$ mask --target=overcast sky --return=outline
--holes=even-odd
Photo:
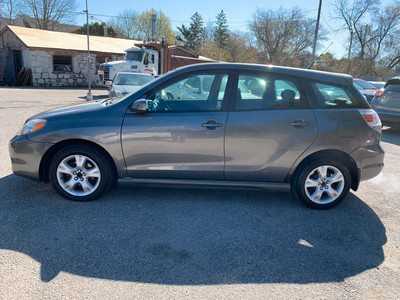
[[[198,1],[182,0],[172,0],[166,1],[154,0],[150,1],[102,0],[88,0],[89,14],[96,14],[90,22],[108,22],[111,18],[107,16],[117,16],[125,9],[132,9],[140,13],[149,9],[161,10],[171,20],[172,28],[175,32],[177,26],[190,23],[190,18],[196,11],[201,14],[205,22],[214,21],[217,14],[223,9],[226,15],[230,30],[244,32],[248,31],[248,22],[257,8],[267,9],[270,8],[277,9],[281,6],[288,9],[297,6],[308,12],[308,16],[316,18],[319,0],[307,0],[299,1],[294,0],[278,1],[244,0],[239,1],[219,0],[202,0]],[[346,33],[338,31],[338,21],[332,18],[332,10],[333,0],[323,0],[321,23],[329,33],[329,41],[324,42],[322,46],[319,50],[319,54],[333,42],[328,50],[340,58],[346,52],[343,46],[346,42]],[[85,15],[79,15],[77,19],[78,25],[83,25],[86,21]],[[85,9],[85,1],[80,0],[79,12]]]

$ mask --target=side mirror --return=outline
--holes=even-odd
[[[113,82],[111,81],[105,81],[105,85],[108,86],[112,86]]]
[[[138,99],[134,103],[133,102],[129,108],[129,111],[133,113],[142,114],[147,112],[147,100],[145,99]]]
[[[193,93],[200,94],[200,88],[193,88]]]

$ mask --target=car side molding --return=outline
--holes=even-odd
[[[141,185],[145,185],[149,184],[154,185],[172,185],[201,186],[205,186],[228,187],[241,187],[263,189],[269,189],[277,191],[286,191],[290,190],[290,183],[258,182],[260,181],[232,181],[214,180],[176,179],[169,179],[147,178],[119,178],[118,181],[123,182],[131,183]]]

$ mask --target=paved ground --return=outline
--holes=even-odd
[[[351,298],[394,299],[400,297],[400,173],[400,131],[385,128],[382,144],[386,152],[385,169],[380,176],[362,184],[359,191],[351,194],[339,207],[328,211],[316,211],[308,209],[293,199],[289,193],[242,190],[154,188],[135,187],[127,184],[120,185],[96,202],[78,203],[65,200],[57,195],[49,185],[35,182],[12,175],[7,148],[8,141],[30,115],[63,104],[83,101],[86,90],[26,89],[0,88],[0,270],[0,299],[103,299],[107,298],[122,299],[194,299],[198,298],[219,299],[335,299]],[[100,98],[106,91],[95,90],[94,96]]]

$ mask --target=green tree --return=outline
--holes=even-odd
[[[196,12],[191,16],[191,20],[190,27],[188,28],[184,25],[178,28],[181,34],[180,36],[177,36],[177,40],[185,42],[184,43],[185,47],[189,48],[194,51],[198,51],[202,43],[203,39],[203,30],[204,32],[203,23],[204,25],[203,20],[201,15],[197,12]]]
[[[214,28],[214,41],[215,43],[219,43],[222,48],[226,46],[229,34],[229,33],[226,16],[222,9],[221,11],[216,17],[216,25]]]
[[[191,39],[191,35],[190,28],[186,27],[183,23],[181,26],[182,27],[177,27],[177,28],[180,33],[176,37],[177,40],[183,42],[185,48],[188,47],[189,40]]]
[[[203,19],[201,15],[197,12],[196,12],[192,15],[191,20],[190,29],[191,35],[191,39],[189,44],[188,47],[194,50],[196,50],[201,46],[203,38],[203,30],[204,32],[203,23]]]
[[[112,37],[117,37],[118,35],[116,31],[110,26],[106,25],[104,22],[100,24],[97,22],[95,23],[89,24],[89,34],[95,36],[104,36],[104,27],[107,26],[107,35],[105,36]],[[87,26],[86,24],[81,27],[73,32],[73,33],[82,34],[86,34],[87,32]]]

